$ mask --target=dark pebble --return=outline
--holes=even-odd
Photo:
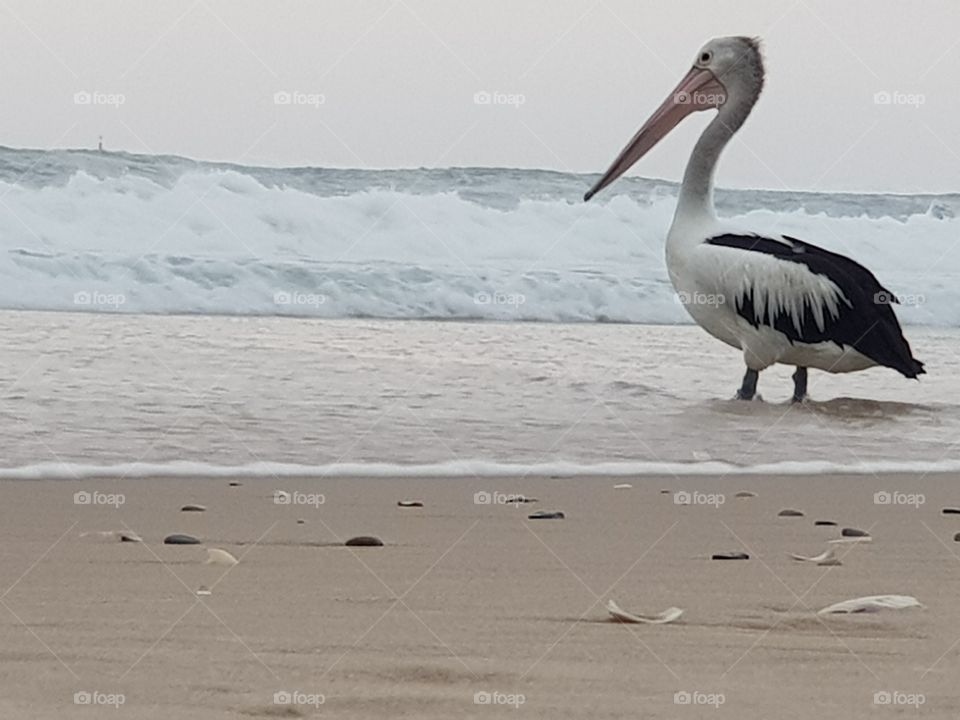
[[[376,537],[370,536],[359,536],[348,539],[344,544],[348,547],[380,547],[384,545],[383,541]]]
[[[206,507],[201,505],[195,504],[189,504],[181,507],[181,512],[206,512]]]
[[[301,518],[296,520],[296,524],[305,524],[305,520]]]
[[[422,507],[425,505],[420,501],[416,501],[402,500],[397,503],[399,507],[405,507],[409,508],[416,507]]]
[[[172,534],[165,537],[163,541],[164,544],[177,545],[192,545],[202,543],[199,539],[193,536],[185,534]]]
[[[844,537],[869,537],[870,535],[868,532],[855,528],[844,527],[841,531],[841,535]]]
[[[665,488],[660,490],[660,494],[670,494],[672,490],[666,489]]]
[[[751,498],[756,497],[757,493],[750,491],[740,491],[735,494],[735,498]]]
[[[543,511],[539,511],[529,515],[527,519],[564,519],[565,517],[564,513],[559,511],[553,512]]]
[[[815,526],[836,526],[837,524],[836,522],[829,520],[816,520],[814,523]]]
[[[960,542],[960,533],[958,533],[954,535],[954,541],[959,542]]]
[[[713,554],[711,559],[716,560],[749,560],[749,554],[742,552],[725,552],[723,553],[719,553]]]
[[[804,513],[801,511],[793,509],[784,509],[778,512],[778,517],[803,517]]]
[[[960,508],[947,507],[942,509],[942,515],[960,514]]]
[[[227,484],[231,487],[238,487],[242,485],[239,481],[232,481]]]

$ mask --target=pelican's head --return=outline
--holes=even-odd
[[[698,52],[691,69],[620,153],[606,172],[583,198],[587,200],[622,175],[664,137],[685,117],[694,112],[728,106],[750,109],[762,90],[764,74],[762,56],[758,39],[743,37],[724,37],[710,40]]]

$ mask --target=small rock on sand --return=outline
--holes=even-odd
[[[842,537],[869,537],[870,535],[868,532],[855,528],[846,527],[841,530]]]
[[[142,538],[135,533],[130,531],[120,532],[118,536],[120,542],[132,542],[137,543],[142,542]]]
[[[301,518],[300,518],[296,520],[296,524],[305,524],[305,520]]]
[[[960,514],[960,508],[950,507],[946,507],[942,509],[942,514],[945,515]]]
[[[172,534],[165,537],[163,541],[164,544],[173,545],[190,545],[199,544],[202,542],[197,538],[187,534]]]
[[[814,523],[815,526],[828,526],[832,527],[837,525],[836,521],[826,520],[816,520]]]
[[[735,498],[752,498],[757,496],[757,493],[750,491],[740,491],[735,494]]]
[[[804,517],[804,512],[794,509],[788,509],[783,509],[778,513],[778,517]]]
[[[415,500],[402,500],[397,503],[398,507],[412,508],[416,508],[424,506],[423,502]]]
[[[243,484],[238,481],[231,481],[227,484],[231,487],[238,487],[242,485]]]
[[[671,490],[665,488],[661,488],[663,489],[660,489],[660,494],[670,494],[671,492]]]
[[[181,512],[206,512],[206,507],[202,505],[196,504],[188,504],[181,507]]]
[[[612,487],[615,489],[632,489],[632,484],[628,483],[618,483],[620,484],[616,484]]]
[[[954,541],[959,542],[960,542],[960,533],[956,533],[954,536]]]
[[[349,539],[344,543],[345,546],[350,547],[379,547],[384,545],[383,541],[376,537],[372,536],[357,536]]]
[[[539,511],[528,515],[528,519],[565,519],[565,513],[558,511]]]
[[[725,552],[713,554],[711,559],[716,560],[748,560],[750,556],[746,553],[737,551],[732,552]]]

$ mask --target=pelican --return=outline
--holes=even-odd
[[[894,369],[909,379],[925,373],[923,364],[914,358],[891,305],[898,301],[867,268],[848,258],[787,235],[753,233],[718,220],[713,205],[714,170],[725,146],[747,119],[764,86],[764,69],[759,40],[745,37],[714,38],[699,51],[691,70],[624,148],[598,182],[584,196],[585,202],[626,172],[686,116],[698,111],[717,109],[717,113],[701,135],[687,164],[666,246],[666,263],[672,284],[691,317],[712,336],[743,352],[746,371],[736,398],[754,400],[760,371],[776,363],[795,366],[793,402],[802,402],[807,396],[808,367],[839,374],[880,365]]]

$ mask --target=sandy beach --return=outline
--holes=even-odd
[[[739,718],[872,717],[883,704],[932,717],[954,717],[960,705],[955,683],[960,607],[953,601],[960,579],[954,534],[960,530],[960,516],[941,515],[942,508],[960,503],[953,476],[712,477],[245,480],[232,488],[224,478],[6,482],[1,540],[2,593],[0,713],[5,717],[345,717],[735,717]],[[817,616],[816,610],[838,601],[873,594],[913,594],[927,607],[865,615]],[[825,568],[790,560],[786,553],[818,554],[846,526],[868,530],[874,542],[835,545],[843,565]],[[686,611],[677,623],[657,626],[610,623],[603,605],[611,598],[630,611],[654,613],[675,605]],[[207,547],[225,548],[241,560],[234,568],[204,564]],[[355,534],[381,537],[385,547],[347,548],[340,544]],[[190,547],[161,544],[169,533],[191,533],[204,542]],[[498,504],[500,493],[538,498],[537,504]],[[563,520],[527,520],[534,510],[563,510]],[[124,543],[104,531],[136,531],[144,543]],[[744,550],[749,561],[715,561],[710,555]],[[783,507],[802,510],[804,517],[777,517]],[[401,499],[423,500],[423,508],[399,508]],[[203,504],[207,512],[180,512],[186,503]],[[676,492],[689,492],[693,505],[676,504]],[[276,489],[291,493],[287,504],[275,503]],[[91,504],[75,504],[76,492],[90,493]],[[814,526],[825,518],[839,527]]]

